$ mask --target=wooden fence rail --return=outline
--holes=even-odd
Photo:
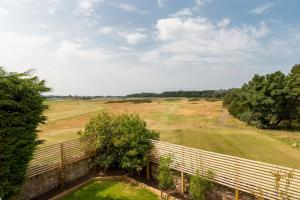
[[[172,155],[173,161],[171,168],[190,175],[195,175],[198,170],[203,176],[207,170],[213,170],[216,175],[214,181],[228,187],[252,194],[262,193],[264,198],[269,199],[277,199],[281,192],[285,192],[288,185],[288,195],[290,200],[300,200],[300,170],[260,162],[241,158],[227,155],[219,154],[202,150],[154,140],[151,140],[153,147],[149,155],[150,162],[158,163],[161,155]],[[60,169],[63,176],[63,170],[66,165],[95,155],[95,151],[90,148],[94,138],[83,139],[77,139],[57,144],[42,147],[36,150],[33,159],[28,166],[27,177],[29,178],[54,169]],[[280,175],[279,187],[276,191],[275,187],[275,175]],[[289,180],[287,176],[293,174],[293,178]]]
[[[169,143],[153,140],[152,141],[154,147],[150,153],[150,162],[159,163],[159,157],[163,155],[169,155],[173,157],[173,162],[171,168],[181,171],[187,174],[195,175],[198,170],[203,176],[207,170],[212,170],[216,175],[214,181],[220,184],[242,191],[252,194],[261,194],[266,199],[282,199],[278,196],[283,195],[289,196],[290,200],[300,200],[300,170],[293,169],[241,158],[237,157],[210,152]],[[275,190],[275,175],[280,175],[281,179],[277,182],[279,187]],[[293,179],[288,179],[288,175],[292,175]],[[284,189],[288,186],[288,190]],[[285,195],[285,191],[289,192]]]
[[[27,170],[27,178],[29,178],[54,169],[60,169],[63,173],[63,170],[67,164],[88,158],[95,155],[95,151],[89,147],[92,142],[93,138],[91,137],[83,139],[76,139],[56,144],[41,147],[36,150],[31,161]]]

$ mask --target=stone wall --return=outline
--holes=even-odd
[[[231,188],[224,186],[220,184],[215,183],[213,188],[207,195],[207,199],[210,200],[235,200],[235,190]],[[175,185],[177,190],[180,191],[181,185],[181,181],[180,172],[178,171],[174,171],[175,178],[174,179],[174,183]],[[158,175],[158,165],[154,163],[151,163],[150,166],[150,170],[151,178],[156,178]],[[257,199],[252,195],[247,193],[242,192],[239,192],[239,200],[253,200]],[[189,184],[189,180],[188,176],[185,177],[186,189],[186,193],[188,193]]]
[[[50,171],[49,171],[27,179],[26,180],[23,186],[22,191],[19,198],[17,199],[22,199],[26,200],[33,199],[42,195],[46,193],[54,190],[60,187],[62,182],[61,175],[61,170],[59,169],[55,169]],[[91,170],[89,166],[88,159],[85,159],[80,161],[74,162],[65,166],[65,183],[67,186],[71,182],[83,176],[88,174]]]

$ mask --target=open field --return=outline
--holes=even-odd
[[[121,112],[129,112],[138,113],[147,123],[149,128],[160,131],[161,135],[161,140],[184,145],[210,151],[232,155],[291,167],[300,168],[300,132],[261,130],[247,125],[232,117],[228,114],[227,110],[223,108],[221,101],[207,101],[203,100],[195,101],[189,101],[186,99],[157,99],[149,103],[112,102],[107,104],[105,100],[70,100],[58,101],[52,100],[47,102],[51,107],[46,113],[48,120],[46,125],[41,126],[39,135],[40,139],[44,139],[47,144],[60,142],[78,137],[76,132],[83,129],[90,116],[101,110],[111,111],[116,113]]]

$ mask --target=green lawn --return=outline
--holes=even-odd
[[[159,200],[159,197],[151,192],[145,189],[142,189],[123,182],[107,181],[96,181],[75,192],[64,198],[62,199],[67,200]]]
[[[146,121],[149,128],[159,131],[161,136],[161,140],[206,150],[265,162],[280,165],[287,166],[300,169],[300,131],[268,130],[262,130],[247,125],[229,115],[226,109],[222,107],[222,101],[211,102],[203,100],[197,101],[189,101],[186,99],[173,99],[172,101],[164,99],[156,99],[149,103],[143,103],[139,104],[129,103],[108,103],[104,100],[90,100],[84,101],[76,100],[54,101],[49,101],[50,109],[45,113],[48,117],[47,123],[41,127],[40,138],[45,140],[47,144],[55,143],[76,138],[77,136],[76,131],[84,129],[84,125],[93,114],[102,110],[118,113],[122,112],[137,113]]]

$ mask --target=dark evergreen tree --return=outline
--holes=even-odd
[[[7,199],[17,194],[20,190],[26,174],[26,169],[29,162],[38,143],[37,138],[37,126],[46,120],[42,113],[48,107],[43,104],[44,98],[41,94],[50,90],[45,85],[45,81],[40,81],[38,77],[33,76],[31,72],[19,73],[9,73],[0,67],[0,199]]]

